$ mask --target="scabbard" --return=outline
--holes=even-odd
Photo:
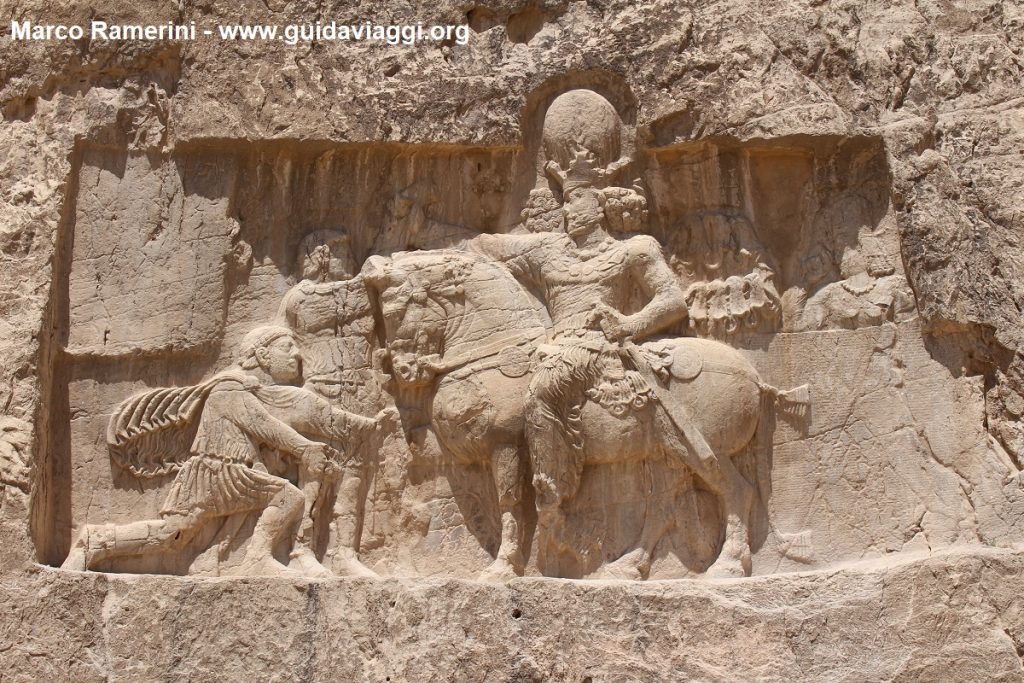
[[[697,427],[685,406],[674,400],[668,388],[663,386],[650,365],[643,356],[640,347],[632,341],[627,340],[622,343],[625,358],[651,387],[657,403],[674,425],[686,444],[701,461],[709,463],[717,463],[717,457]]]

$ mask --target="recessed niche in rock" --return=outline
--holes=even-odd
[[[57,311],[67,335],[50,374],[45,490],[34,539],[42,559],[70,570],[211,575],[366,575],[655,579],[770,574],[965,542],[1005,544],[1021,539],[1019,487],[1004,487],[1016,469],[984,430],[984,387],[977,377],[953,377],[925,348],[914,295],[905,278],[883,144],[872,137],[795,136],[761,140],[714,139],[645,148],[616,96],[578,88],[547,97],[524,129],[524,148],[221,140],[183,144],[164,156],[81,143],[72,181],[78,193],[62,234]]]

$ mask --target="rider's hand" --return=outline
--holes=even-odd
[[[377,413],[374,419],[376,424],[375,427],[377,431],[384,431],[395,425],[399,422],[399,414],[396,408],[388,406]]]
[[[326,466],[328,458],[326,451],[327,447],[325,444],[317,443],[311,443],[304,448],[302,452],[302,461],[305,467],[312,472],[318,473],[323,471]]]
[[[334,449],[322,443],[314,442],[304,448],[302,454],[302,460],[306,468],[312,472],[321,474],[325,472],[329,469],[338,465],[341,459],[340,454]]]
[[[618,342],[632,335],[627,322],[627,317],[618,311],[603,303],[599,303],[590,316],[590,321],[598,324],[608,340],[614,342]]]

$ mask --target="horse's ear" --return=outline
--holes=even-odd
[[[385,289],[390,285],[393,266],[390,258],[378,255],[373,255],[366,260],[361,270],[360,275],[367,284],[377,289]]]

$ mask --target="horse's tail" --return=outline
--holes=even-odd
[[[788,390],[782,390],[760,381],[758,385],[763,398],[770,398],[770,405],[786,413],[804,414],[810,404],[810,396],[809,385],[805,384]]]
[[[764,383],[759,383],[761,394],[761,410],[753,441],[755,461],[756,489],[761,499],[768,529],[776,539],[779,554],[791,560],[806,564],[811,564],[815,560],[813,543],[810,529],[794,533],[783,532],[777,528],[768,504],[771,494],[771,477],[773,437],[776,424],[776,415],[780,413],[802,419],[806,417],[810,404],[810,390],[806,384],[787,390],[782,390]]]

